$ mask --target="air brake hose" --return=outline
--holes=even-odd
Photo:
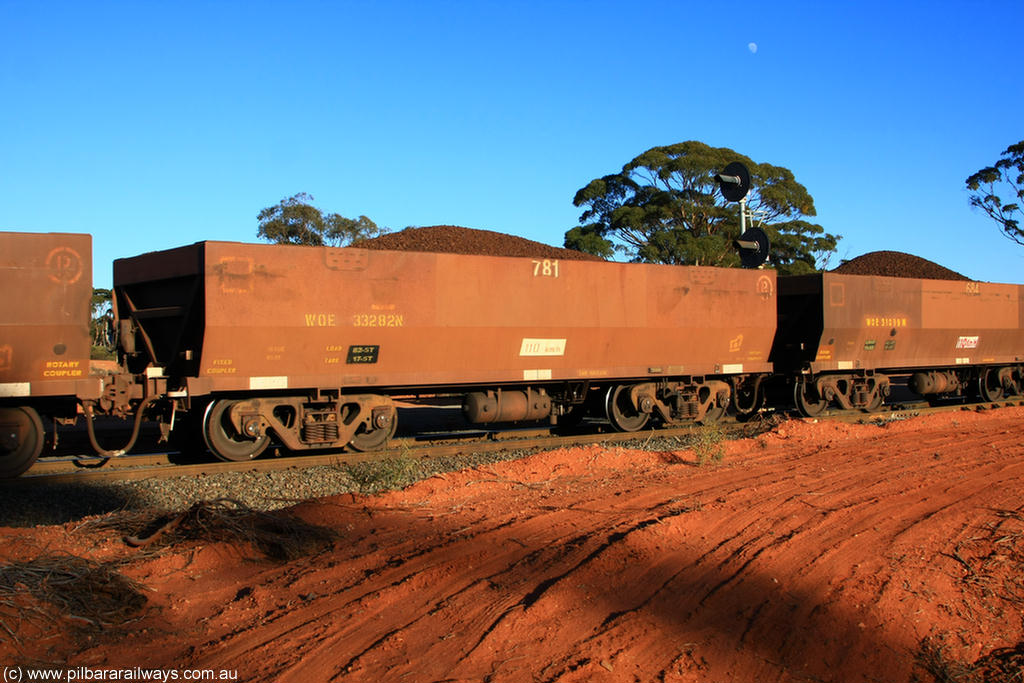
[[[161,397],[154,395],[143,400],[139,405],[136,411],[132,433],[128,443],[125,447],[119,450],[107,450],[101,447],[96,438],[93,420],[93,401],[83,401],[83,407],[86,418],[87,431],[91,445],[97,454],[106,458],[121,456],[127,453],[134,446],[140,431],[143,414],[148,405]]]
[[[762,382],[763,376],[757,375],[754,380],[754,384],[751,404],[748,408],[740,405],[738,395],[737,386],[733,386],[732,398],[734,407],[736,408],[738,412],[745,413],[751,412],[758,406],[758,394]]]

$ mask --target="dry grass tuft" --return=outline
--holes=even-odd
[[[976,683],[973,668],[957,661],[948,655],[945,644],[938,639],[927,637],[921,641],[918,652],[915,657],[916,663],[924,669],[932,678],[935,683]]]
[[[372,494],[387,490],[400,489],[422,479],[424,475],[424,464],[418,459],[411,456],[407,453],[402,453],[397,455],[384,457],[376,460],[353,463],[346,466],[349,475],[355,484],[358,491],[362,493]]]
[[[957,544],[951,552],[941,554],[955,561],[966,595],[972,596],[980,606],[1000,618],[1019,617],[1024,601],[1024,510],[994,509],[990,511],[996,519],[980,526],[978,535]],[[949,655],[941,639],[927,638],[921,641],[916,662],[938,683],[1024,683],[1024,641],[1009,647],[993,649],[970,665],[959,663]]]
[[[973,668],[981,683],[1021,683],[1024,679],[1024,641],[1013,647],[996,649],[985,655],[974,664]]]
[[[930,675],[935,683],[1021,683],[1024,679],[1024,641],[1012,647],[995,649],[982,657],[971,665],[962,664],[949,656],[943,643],[933,638],[926,638],[921,641],[916,658],[917,663]]]
[[[1017,613],[1024,604],[1024,513],[1020,510],[992,509],[996,520],[982,525],[978,535],[958,544],[952,552],[943,554],[957,561],[963,571],[962,582],[982,599],[994,605],[1004,604]]]
[[[306,522],[286,511],[265,512],[254,510],[236,500],[224,498],[211,501],[199,501],[182,513],[162,515],[143,524],[136,514],[128,518],[112,519],[110,525],[124,532],[134,529],[137,533],[125,536],[125,541],[134,547],[145,547],[157,544],[164,545],[187,540],[200,540],[210,542],[224,542],[240,545],[249,544],[267,558],[278,561],[289,561],[321,552],[329,548],[338,537],[333,530]]]
[[[108,565],[69,555],[47,555],[32,560],[0,564],[0,638],[8,637],[20,645],[17,634],[24,622],[44,624],[65,620],[83,628],[97,630],[126,623],[145,605],[146,600],[137,584],[115,571]]]

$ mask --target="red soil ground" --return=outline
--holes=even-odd
[[[128,549],[115,533],[85,533],[79,525],[0,530],[0,554],[9,559],[56,552],[125,563],[119,571],[147,587],[148,607],[138,622],[89,637],[71,637],[71,622],[12,626],[23,638],[19,648],[6,636],[0,650],[5,662],[59,662],[92,667],[212,668],[237,671],[239,681],[315,682],[512,681],[932,681],[919,656],[930,652],[934,661],[972,663],[1000,648],[1016,648],[1006,662],[1022,660],[1024,509],[1024,408],[928,416],[881,426],[792,421],[756,438],[728,443],[720,464],[698,466],[693,451],[659,453],[597,447],[562,450],[428,479],[404,490],[371,497],[347,496],[306,502],[294,509],[304,520],[336,529],[341,538],[325,553],[283,564],[251,560],[252,552],[222,543],[179,543],[152,553]]]

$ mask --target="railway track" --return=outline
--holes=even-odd
[[[98,463],[97,459],[84,456],[42,460],[23,476],[4,483],[27,486],[42,484],[110,480],[126,481],[160,477],[197,476],[237,472],[287,470],[319,466],[337,466],[374,461],[389,457],[435,458],[502,451],[528,451],[598,443],[621,443],[686,437],[699,427],[690,426],[670,429],[656,429],[627,433],[605,431],[587,434],[555,435],[547,430],[488,432],[480,437],[479,431],[436,435],[427,441],[405,438],[393,439],[387,449],[370,452],[346,452],[299,456],[268,457],[246,462],[213,461],[190,464],[172,464],[173,453],[149,454],[116,458],[101,466],[88,467],[89,462]],[[751,430],[748,425],[725,423],[723,427],[738,432]]]
[[[626,432],[608,432],[607,426],[596,423],[590,426],[599,429],[585,433],[555,434],[549,429],[522,429],[503,431],[471,430],[439,433],[393,439],[387,449],[362,453],[342,452],[300,456],[267,457],[247,462],[214,461],[179,464],[173,462],[176,452],[162,452],[128,455],[106,461],[88,455],[69,455],[41,460],[23,477],[2,482],[6,486],[36,486],[52,484],[135,480],[159,478],[206,476],[234,472],[277,471],[322,466],[342,466],[390,457],[435,458],[504,451],[531,451],[599,443],[643,446],[676,438],[679,449],[686,449],[701,426],[697,425]],[[767,431],[785,419],[819,420],[826,419],[852,423],[882,423],[935,413],[986,410],[1010,406],[1024,406],[1024,399],[1018,398],[995,402],[931,406],[926,402],[894,404],[872,413],[832,411],[815,418],[805,418],[781,412],[766,411],[760,418],[743,423],[733,420],[718,422],[723,438],[743,438]]]

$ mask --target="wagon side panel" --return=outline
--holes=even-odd
[[[94,382],[89,381],[90,332],[89,327],[92,286],[92,265],[91,236],[85,234],[0,232],[0,289],[4,294],[0,299],[0,399],[34,396],[53,396],[89,393]]]
[[[899,369],[1008,362],[1020,356],[1024,343],[1021,327],[1020,286],[989,283],[846,275],[827,273],[822,275],[821,303],[823,312],[823,326],[811,364],[813,371],[864,369]]]
[[[420,253],[220,243],[205,243],[205,331],[198,377],[211,390],[287,389],[302,386],[430,386],[680,374],[698,375],[764,371],[775,326],[775,276],[773,272]]]

